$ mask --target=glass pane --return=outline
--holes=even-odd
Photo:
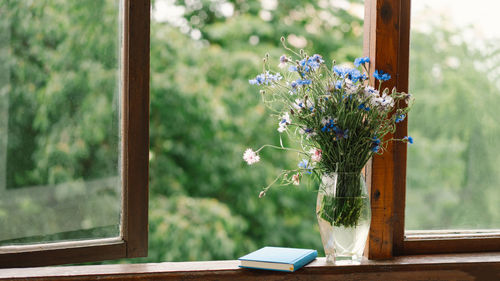
[[[307,181],[300,186],[276,186],[263,198],[258,197],[260,190],[275,179],[281,169],[298,167],[298,154],[269,150],[262,151],[261,162],[250,167],[241,159],[245,149],[268,143],[279,145],[280,139],[276,120],[262,103],[258,87],[249,85],[248,81],[262,71],[262,58],[268,51],[278,72],[279,56],[287,52],[281,46],[280,37],[285,36],[293,49],[304,48],[311,54],[320,53],[327,59],[336,59],[339,63],[350,62],[362,55],[363,1],[278,1],[274,0],[218,1],[195,0],[191,1],[155,0],[152,11],[151,44],[150,194],[149,255],[143,262],[233,259],[266,245],[322,249],[315,211],[318,185]],[[284,145],[291,145],[284,133]]]
[[[497,24],[499,3],[486,0],[468,1],[448,0],[444,1],[421,0],[412,2],[410,70],[410,92],[417,98],[409,120],[409,131],[416,143],[408,147],[408,166],[406,215],[405,226],[407,230],[471,230],[500,229],[500,145],[500,124],[498,120],[498,106],[500,102],[499,66],[500,56],[500,31]]]
[[[0,246],[92,238],[113,237],[119,236],[121,197],[120,156],[120,14],[121,6],[119,0],[40,0],[32,1],[0,1]]]

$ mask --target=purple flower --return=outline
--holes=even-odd
[[[282,55],[280,58],[280,62],[278,66],[278,67],[282,68],[286,67],[287,62],[291,61],[285,56],[287,55]]]

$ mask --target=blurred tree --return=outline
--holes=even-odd
[[[150,257],[132,262],[149,262],[212,259],[232,259],[265,245],[314,248],[322,251],[314,212],[316,195],[314,182],[297,187],[276,187],[263,199],[258,198],[259,189],[272,181],[280,169],[294,167],[300,159],[295,155],[263,150],[259,165],[248,167],[241,159],[244,148],[266,143],[279,144],[278,123],[262,105],[257,89],[248,85],[248,81],[261,71],[261,58],[268,51],[275,63],[283,52],[278,38],[285,36],[292,47],[299,48],[342,62],[351,61],[362,54],[362,1],[351,1],[353,5],[341,6],[334,1],[222,1],[169,1],[183,12],[177,17],[169,15],[166,21],[160,21],[162,10],[155,8],[151,29],[150,204]],[[8,135],[8,186],[15,189],[29,185],[46,185],[101,178],[117,172],[118,142],[117,23],[117,1],[92,0],[78,1],[41,0],[37,1],[0,1],[3,23],[8,22],[10,33],[10,54],[7,59],[10,71]],[[500,195],[494,187],[498,179],[494,172],[498,161],[489,151],[499,146],[485,146],[500,133],[495,121],[496,85],[486,78],[485,70],[475,67],[476,61],[468,61],[472,51],[465,43],[458,45],[445,44],[454,33],[436,26],[434,33],[412,33],[412,44],[419,47],[412,51],[411,72],[418,73],[411,86],[418,102],[409,120],[417,144],[409,149],[409,160],[421,163],[408,171],[408,180],[414,191],[408,192],[409,211],[415,219],[408,220],[410,228],[423,228],[449,225],[463,217],[480,218],[485,223],[498,222],[500,213],[493,200]],[[58,221],[54,212],[45,211],[34,202],[26,210],[19,208],[16,212],[36,213],[40,221]],[[466,71],[466,80],[453,67],[434,69],[434,64],[443,65],[450,56],[461,61],[460,71]],[[7,198],[0,199],[0,220],[8,217]],[[94,212],[101,213],[113,203],[90,205]],[[422,211],[424,203],[434,207],[434,217]],[[431,185],[442,191],[437,195],[429,191]],[[434,90],[438,84],[443,90],[439,95]],[[448,125],[440,127],[432,126],[438,121]],[[431,49],[434,45],[444,46],[438,51]],[[483,181],[486,173],[491,181]]]
[[[465,31],[452,28],[441,19],[440,24],[432,27],[433,33],[412,32],[412,45],[410,67],[411,78],[410,90],[415,96],[417,101],[409,120],[409,129],[416,141],[415,145],[409,148],[408,165],[408,180],[406,214],[406,225],[408,229],[475,229],[498,228],[500,224],[500,209],[498,200],[500,193],[497,187],[500,183],[498,173],[499,159],[493,151],[500,151],[500,126],[497,121],[497,111],[494,105],[500,103],[499,89],[492,69],[487,67],[493,61],[498,59],[498,44],[494,41],[485,43],[486,48],[480,49],[473,43],[464,38]]]

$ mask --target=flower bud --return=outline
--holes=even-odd
[[[266,195],[265,191],[261,191],[259,194],[259,198],[261,198],[265,196]]]

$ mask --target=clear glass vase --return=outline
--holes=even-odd
[[[367,239],[371,220],[371,208],[364,178],[360,172],[352,173],[339,173],[332,173],[324,174],[318,191],[316,211],[322,241],[326,257],[328,263],[336,263],[339,261],[356,264],[360,263]]]

